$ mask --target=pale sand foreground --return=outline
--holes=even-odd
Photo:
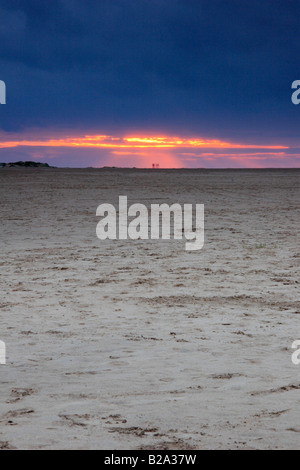
[[[0,170],[1,224],[0,293],[1,339],[7,344],[7,366],[0,366],[1,390],[0,415],[0,448],[39,449],[173,449],[300,448],[300,366],[292,365],[292,341],[300,339],[297,234],[299,227],[299,170],[280,171],[178,171],[98,170]],[[200,252],[185,252],[184,241],[101,241],[96,238],[96,207],[103,202],[117,203],[119,195],[127,195],[130,203],[205,203],[205,246]]]

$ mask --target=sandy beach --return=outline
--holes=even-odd
[[[0,404],[0,449],[300,449],[300,367],[291,362],[292,342],[300,339],[299,318],[299,170],[165,170],[75,169],[12,169],[0,169],[1,216],[0,299],[1,330],[0,338],[7,346],[7,364],[0,366],[1,397]],[[185,250],[183,240],[99,240],[96,236],[96,206],[105,202],[117,205],[119,195],[127,195],[129,203],[140,202],[148,207],[153,203],[205,204],[205,243],[202,250],[191,252]]]

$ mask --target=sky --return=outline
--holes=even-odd
[[[111,166],[149,168],[154,163],[163,168],[300,168],[300,107],[292,103],[292,83],[300,78],[300,45],[299,36],[300,0],[31,0],[0,0],[0,79],[6,83],[6,105],[0,104],[0,162],[27,160],[39,161],[62,167],[96,167]]]

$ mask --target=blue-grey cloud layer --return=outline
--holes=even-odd
[[[291,82],[300,78],[299,64],[300,50],[299,32],[300,2],[293,0],[168,0],[1,0],[0,49],[0,78],[7,83],[7,106],[0,108],[0,128],[11,131],[32,126],[76,128],[95,130],[149,129],[198,134],[207,137],[259,139],[265,142],[275,137],[295,140],[299,134],[300,109],[291,104]]]

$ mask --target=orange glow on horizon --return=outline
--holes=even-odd
[[[235,149],[270,149],[275,150],[286,149],[290,148],[285,146],[243,144],[239,143],[232,143],[218,140],[198,139],[189,139],[174,137],[163,136],[133,137],[116,137],[104,135],[86,135],[83,137],[69,137],[57,139],[25,140],[8,140],[0,143],[0,148],[8,148],[24,146],[35,147],[51,147],[88,148],[127,149],[163,149],[190,148]]]
[[[83,134],[72,137],[72,131],[66,131],[66,135],[58,135],[54,129],[52,135],[59,136],[50,138],[37,129],[18,134],[0,133],[0,149],[5,149],[21,147],[28,147],[30,155],[39,160],[54,159],[63,151],[59,149],[95,149],[100,151],[92,154],[92,164],[96,167],[110,166],[123,167],[150,168],[154,165],[159,165],[160,168],[213,167],[221,166],[239,168],[265,167],[269,161],[291,166],[298,166],[299,155],[295,153],[287,153],[286,149],[292,150],[289,146],[249,144],[241,142],[232,142],[215,139],[193,138],[181,137],[177,135],[172,136],[152,134],[134,134],[123,136],[100,134]],[[84,161],[88,156],[84,153],[82,157]],[[293,150],[300,147],[293,145]],[[48,135],[52,132],[48,130]]]

